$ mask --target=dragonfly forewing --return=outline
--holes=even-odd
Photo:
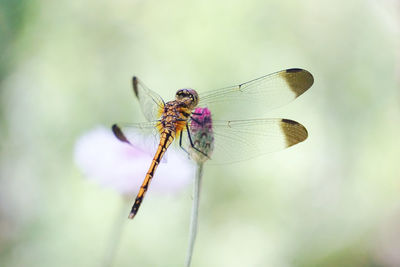
[[[270,74],[238,85],[210,91],[200,94],[200,98],[199,107],[208,107],[213,113],[213,118],[218,119],[244,118],[256,114],[263,113],[288,103],[302,94],[312,86],[314,79],[310,72],[303,69],[288,69]]]
[[[142,112],[147,120],[148,121],[153,121],[157,120],[160,116],[162,112],[163,108],[165,104],[162,98],[155,92],[146,87],[137,77],[133,77],[132,82],[133,90],[140,104]]]

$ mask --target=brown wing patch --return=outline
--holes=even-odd
[[[112,124],[112,130],[115,136],[121,141],[126,143],[131,144],[125,136],[118,125],[114,124],[113,126]]]
[[[287,119],[282,119],[280,125],[283,133],[284,133],[286,141],[287,146],[289,147],[296,144],[301,142],[307,139],[308,135],[308,133],[305,127],[299,123],[295,121]]]
[[[134,92],[137,98],[138,97],[139,99],[138,92],[137,78],[135,75],[132,79],[132,84]]]
[[[287,69],[287,70],[280,73],[282,77],[287,83],[292,91],[296,94],[296,98],[297,97],[302,94],[307,90],[313,85],[314,79],[311,73],[303,69],[294,68],[292,69]]]

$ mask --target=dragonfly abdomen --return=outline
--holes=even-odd
[[[172,142],[174,138],[172,131],[165,129],[161,134],[160,138],[160,142],[158,148],[154,157],[144,180],[141,186],[138,194],[132,207],[129,217],[131,220],[136,215],[143,200],[145,194],[157,168],[161,160],[167,149]]]

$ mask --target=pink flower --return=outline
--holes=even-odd
[[[208,160],[211,156],[214,148],[214,137],[212,125],[212,118],[210,110],[207,108],[203,108],[199,107],[195,109],[192,117],[192,121],[190,127],[190,131],[195,147],[199,150],[196,150],[189,146],[190,155],[193,160],[198,163],[204,162]]]
[[[113,188],[122,194],[132,196],[137,193],[149,167],[153,156],[151,147],[147,145],[150,137],[145,137],[137,134],[136,139],[142,140],[143,147],[134,147],[128,144],[121,142],[115,137],[110,129],[103,127],[98,127],[83,135],[77,140],[75,148],[75,162],[88,178],[97,182],[102,185]],[[165,193],[175,192],[185,187],[191,180],[194,174],[194,166],[184,153],[175,149],[171,146],[166,155],[166,159],[161,162],[152,181],[149,190]]]

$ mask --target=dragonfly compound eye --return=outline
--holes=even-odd
[[[197,106],[198,100],[198,95],[196,91],[192,89],[181,89],[177,91],[176,95],[176,99],[178,100],[185,101],[189,100],[190,101],[190,105]]]
[[[185,89],[181,89],[177,91],[176,94],[176,99],[179,100],[185,97],[186,93],[185,94]]]
[[[192,102],[193,107],[197,106],[199,99],[198,95],[196,91],[192,89],[189,89],[188,91],[189,97]]]

